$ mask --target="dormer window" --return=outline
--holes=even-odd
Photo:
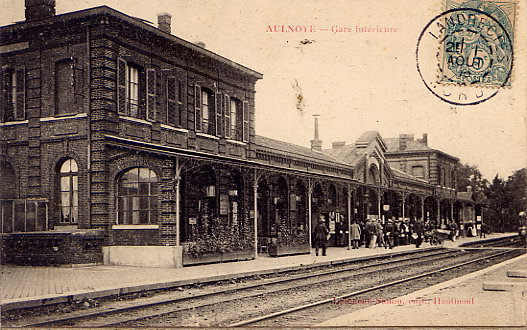
[[[412,166],[412,176],[419,178],[425,179],[424,178],[424,167],[419,165],[420,166]]]

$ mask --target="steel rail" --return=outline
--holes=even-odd
[[[329,303],[334,301],[348,298],[381,289],[422,278],[471,264],[484,260],[497,257],[511,252],[516,250],[508,250],[508,251],[497,253],[490,256],[481,257],[474,260],[443,268],[433,271],[390,282],[350,293],[336,297],[328,298],[311,303],[295,307],[269,314],[243,321],[228,325],[227,327],[237,327],[244,326],[271,319],[284,315]]]

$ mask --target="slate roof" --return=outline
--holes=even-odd
[[[361,150],[354,145],[350,144],[351,145],[344,145],[343,147],[334,149],[325,149],[324,152],[329,155],[344,162],[345,163],[355,167],[364,154]]]
[[[287,142],[282,141],[258,135],[255,135],[255,143],[258,150],[265,151],[289,157],[300,159],[305,161],[316,162],[331,166],[342,166],[350,168],[350,165],[324,152],[313,151],[311,148],[301,146]]]
[[[407,146],[405,151],[435,151],[427,145],[426,144],[416,140],[411,140],[407,141]],[[399,150],[399,138],[385,138],[384,141],[387,147],[387,152],[401,152],[401,150]]]
[[[431,148],[427,144],[422,142],[418,140],[407,140],[407,145],[405,150],[399,150],[399,137],[395,138],[385,138],[383,139],[387,148],[386,153],[395,154],[399,153],[412,152],[436,152],[456,160],[460,159],[456,157],[439,150]]]

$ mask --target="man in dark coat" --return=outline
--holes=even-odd
[[[388,248],[392,249],[393,247],[393,237],[395,229],[392,220],[387,220],[385,224],[384,233],[385,237],[384,238],[385,243],[390,247]]]
[[[416,248],[419,248],[422,243],[423,239],[424,231],[424,226],[421,220],[417,220],[414,225],[413,230],[413,232],[417,235],[417,239],[415,240]]]
[[[317,225],[314,230],[315,246],[315,252],[317,257],[318,255],[319,248],[322,248],[322,256],[326,256],[327,241],[327,237],[329,233],[329,231],[325,225],[323,220],[321,219]]]

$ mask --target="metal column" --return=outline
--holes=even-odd
[[[348,184],[347,195],[347,208],[348,212],[347,216],[348,228],[348,247],[347,249],[349,250],[351,246],[351,214],[352,210],[351,206],[351,195],[352,197],[351,185]]]
[[[255,170],[254,174],[253,191],[253,199],[254,217],[253,221],[254,231],[254,254],[255,260],[258,256],[258,233],[257,229],[258,209],[257,211],[258,203],[257,199],[258,197],[258,178],[256,170]]]

